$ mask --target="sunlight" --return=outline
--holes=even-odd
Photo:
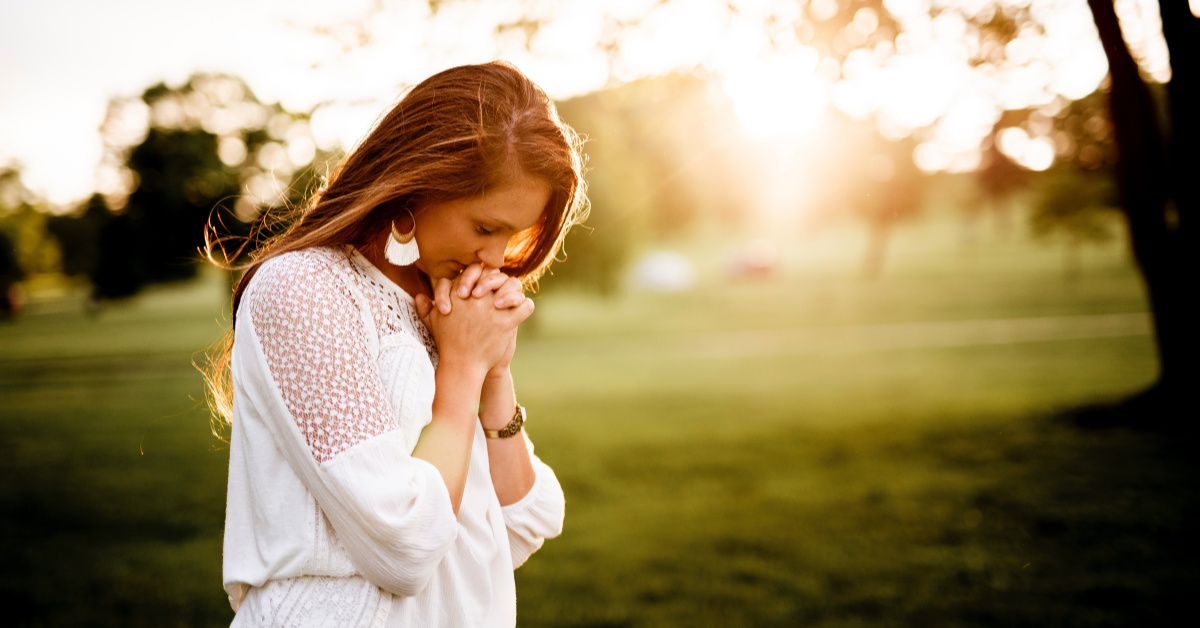
[[[1162,33],[1161,15],[1156,0],[1114,0],[1114,8],[1118,16],[1124,40],[1137,61],[1144,76],[1157,82],[1164,83],[1170,80],[1171,72],[1167,45]],[[1192,0],[1194,9],[1197,0]]]
[[[942,55],[932,52],[921,52],[894,57],[887,63],[876,84],[874,97],[883,111],[899,124],[909,129],[924,127],[934,122],[949,109],[961,87],[970,79],[966,66]]]
[[[95,133],[110,97],[131,94],[160,80],[179,85],[195,66],[240,76],[262,102],[277,102],[290,111],[312,111],[311,139],[286,143],[288,163],[303,162],[312,151],[352,147],[404,88],[443,68],[497,58],[512,60],[556,99],[563,100],[638,79],[676,72],[716,75],[746,134],[791,147],[821,124],[830,103],[858,121],[878,116],[890,137],[919,132],[925,164],[964,169],[978,157],[974,141],[998,110],[1037,107],[1058,96],[1077,100],[1096,90],[1108,69],[1086,1],[1075,0],[886,0],[847,14],[849,4],[835,0],[670,0],[598,0],[453,2],[273,0],[249,3],[215,0],[212,10],[190,15],[186,33],[141,28],[142,23],[171,23],[179,17],[172,5],[141,0],[114,0],[101,9],[84,2],[67,20],[43,3],[8,3],[7,23],[27,23],[5,41],[8,57],[29,63],[0,63],[6,98],[0,99],[0,161],[21,161],[26,183],[63,206],[87,197],[105,149]],[[1163,83],[1172,76],[1156,0],[1114,0],[1125,38],[1147,79]],[[978,67],[968,62],[969,53],[992,44],[973,42],[972,19],[1027,5],[1037,26],[1025,24],[1011,41]],[[1032,138],[1032,165],[1048,163],[1048,142]],[[818,54],[806,44],[837,32],[835,50]],[[861,45],[869,33],[898,28],[902,32],[872,46]],[[247,158],[234,142],[224,144],[221,158],[238,164]],[[159,121],[183,114],[168,105],[152,113]],[[209,130],[217,134],[235,121],[214,118]],[[1187,0],[1192,13],[1200,16],[1200,0]],[[532,31],[511,26],[526,17]],[[85,59],[63,51],[90,50]],[[173,51],[170,55],[144,54],[157,49]],[[232,45],[213,46],[222,37]]]
[[[828,86],[816,73],[817,55],[810,47],[792,52],[756,59],[727,73],[722,81],[724,91],[733,103],[735,112],[744,129],[754,137],[784,142],[793,142],[811,133],[823,120],[828,100]]]
[[[1024,167],[1036,171],[1043,171],[1049,168],[1054,162],[1055,152],[1053,141],[1046,137],[1032,137],[1021,127],[1009,127],[999,133],[997,141],[1000,151]]]
[[[660,5],[648,15],[638,28],[624,35],[619,55],[620,63],[615,69],[620,80],[632,80],[649,75],[664,74],[677,69],[698,65],[722,43],[725,26],[721,7],[715,3],[668,3]]]

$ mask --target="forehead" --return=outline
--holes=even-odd
[[[542,179],[522,177],[481,196],[464,200],[462,209],[473,219],[486,221],[521,230],[531,227],[535,224],[549,201],[551,193],[550,185]]]

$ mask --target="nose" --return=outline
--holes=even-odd
[[[505,249],[507,245],[507,240],[500,238],[494,238],[485,247],[477,251],[477,256],[483,264],[489,268],[499,269],[503,266]]]

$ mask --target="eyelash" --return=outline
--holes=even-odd
[[[490,230],[481,226],[476,226],[476,229],[479,234],[485,236],[489,236],[496,232],[494,230]]]

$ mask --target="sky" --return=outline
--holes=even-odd
[[[531,4],[547,21],[527,48],[517,32],[497,36],[494,24],[520,18],[522,0],[449,3],[432,20],[425,0],[383,0],[388,12],[371,17],[372,0],[105,0],[0,0],[0,164],[19,162],[27,187],[64,207],[92,193],[103,146],[98,132],[110,97],[133,97],[160,80],[177,86],[195,71],[224,72],[243,77],[260,100],[303,112],[319,106],[311,127],[318,145],[352,145],[405,86],[446,67],[500,57],[511,60],[556,98],[565,98],[626,80],[696,65],[716,74],[750,135],[779,135],[792,142],[815,128],[830,105],[861,116],[876,112],[899,133],[936,122],[921,154],[928,169],[966,169],[977,163],[978,143],[1004,107],[1046,105],[1058,94],[1076,98],[1095,90],[1107,68],[1084,0],[1033,0],[1047,35],[1027,38],[1008,55],[1042,58],[1047,62],[985,78],[966,70],[963,23],[949,18],[929,19],[930,2],[983,6],[987,0],[884,0],[888,10],[901,18],[910,34],[908,54],[890,59],[864,54],[831,73],[802,42],[770,42],[762,31],[761,17],[788,5],[777,0],[730,0],[740,8],[736,19],[721,11],[722,2],[675,0],[650,12],[638,30],[625,37],[614,64],[597,45],[607,37],[601,18],[640,15],[653,0],[570,0]],[[1124,26],[1138,25],[1135,49],[1147,73],[1162,80],[1170,75],[1153,0],[1117,0]],[[873,27],[867,14],[861,26]]]
[[[393,96],[406,76],[420,74],[439,61],[429,58],[402,58],[383,75],[376,69],[371,76],[362,76],[367,71],[344,63],[337,73],[311,70],[312,64],[341,54],[330,38],[314,36],[303,26],[330,22],[323,6],[349,10],[354,3],[324,3],[307,0],[168,0],[0,0],[0,161],[20,160],[26,185],[58,204],[88,196],[93,186],[95,170],[103,149],[98,131],[110,97],[133,96],[160,80],[179,85],[194,71],[228,72],[243,77],[262,101],[282,101],[288,108],[305,109],[332,97],[352,101]],[[458,52],[462,59],[485,59],[489,52],[467,44],[474,40],[464,37]]]

